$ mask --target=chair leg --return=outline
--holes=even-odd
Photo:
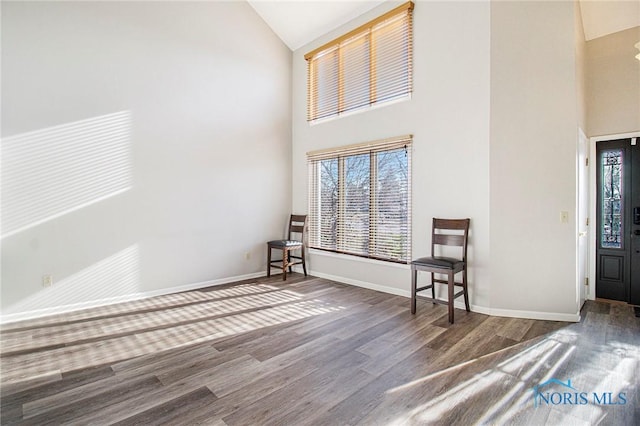
[[[411,313],[414,314],[416,313],[416,307],[417,291],[416,293],[417,285],[417,271],[416,269],[412,269],[411,274]]]
[[[431,273],[431,283],[432,285],[431,289],[432,295],[432,299],[435,300],[435,284],[434,280],[435,278],[435,274],[433,273]],[[437,304],[434,301],[433,305]]]
[[[268,248],[267,253],[268,251],[267,258],[267,277],[270,277],[271,273],[271,248],[269,245]]]
[[[287,256],[288,255],[287,259],[288,265],[291,265],[291,254],[288,250],[287,252]],[[292,266],[289,266],[289,271],[290,273],[294,272],[292,270]]]
[[[464,294],[463,292],[466,310],[468,312],[470,312],[467,284],[467,272],[466,267],[463,271],[463,288]]]
[[[449,323],[454,324],[454,275],[453,271],[448,273],[448,309]]]
[[[301,251],[302,265],[305,277],[306,276],[307,276],[306,264],[305,255],[305,250],[303,245]]]
[[[282,264],[283,269],[283,273],[282,277],[283,281],[287,281],[286,280],[287,269],[288,249],[284,248],[283,251],[283,257],[282,261],[283,265]]]

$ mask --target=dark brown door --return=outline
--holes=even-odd
[[[598,142],[596,147],[597,159],[597,212],[596,223],[597,229],[596,270],[596,297],[623,301],[640,305],[640,145],[636,144],[636,138]]]

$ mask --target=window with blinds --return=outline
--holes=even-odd
[[[409,96],[412,90],[412,18],[413,2],[408,2],[362,26],[306,54],[308,74],[307,120],[312,121]]]
[[[312,248],[401,263],[409,263],[411,247],[411,135],[387,140],[336,149],[308,153],[309,180],[309,244]]]

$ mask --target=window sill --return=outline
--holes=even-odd
[[[409,270],[411,265],[384,261],[345,254],[340,253],[336,253],[309,248],[309,254],[316,256],[316,255],[325,257],[334,258],[342,260],[359,262],[363,263],[372,264],[380,266],[391,267],[399,269]]]

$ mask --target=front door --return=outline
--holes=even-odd
[[[636,142],[636,138],[614,140],[598,142],[596,146],[597,162],[597,211],[596,224],[597,228],[596,247],[596,297],[622,301],[640,305],[640,146]]]

